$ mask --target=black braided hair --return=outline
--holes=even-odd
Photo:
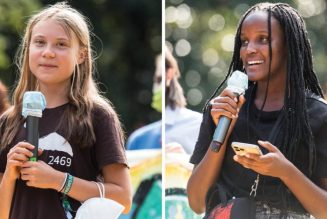
[[[312,52],[311,46],[305,24],[303,19],[296,10],[287,4],[283,3],[259,3],[248,9],[240,20],[236,33],[233,56],[226,76],[222,83],[217,88],[206,103],[207,107],[212,98],[216,96],[218,92],[234,70],[243,70],[243,64],[240,56],[241,40],[240,36],[242,24],[247,16],[251,13],[257,11],[266,11],[268,14],[269,53],[270,58],[269,69],[269,77],[270,79],[270,71],[272,54],[271,41],[271,16],[278,20],[284,32],[285,40],[288,49],[287,56],[287,77],[284,102],[285,125],[283,129],[283,137],[280,149],[284,155],[300,169],[308,177],[312,176],[316,160],[316,153],[311,128],[309,124],[306,103],[306,91],[310,91],[318,96],[323,98],[323,92],[313,69]],[[308,158],[307,164],[303,160],[299,161],[296,158],[300,151],[305,151]],[[265,97],[261,110],[263,109],[267,96],[267,92],[269,84],[269,79],[268,80]],[[249,87],[253,86],[255,82],[249,82]]]
[[[240,37],[242,24],[247,16],[251,13],[257,11],[266,11],[268,14],[269,57],[269,72],[268,81],[265,94],[265,98],[260,111],[262,111],[266,101],[270,77],[272,53],[271,38],[271,16],[273,16],[280,24],[284,32],[285,41],[288,49],[287,54],[287,74],[283,113],[285,114],[285,123],[282,131],[283,135],[280,147],[281,152],[307,176],[311,177],[315,168],[316,158],[316,154],[315,145],[313,139],[313,135],[309,124],[306,103],[306,92],[310,91],[318,96],[323,98],[323,92],[313,69],[312,53],[311,46],[305,24],[303,19],[296,10],[287,4],[283,3],[259,3],[247,10],[239,22],[235,38],[234,51],[227,75],[223,81],[216,89],[207,102],[205,108],[209,105],[210,100],[215,97],[230,76],[233,71],[238,70],[242,71],[243,65],[240,55],[241,41]],[[299,154],[307,156],[307,162],[297,158]],[[288,204],[287,197],[283,197],[282,203],[285,208]],[[249,87],[253,88],[255,82],[249,82]],[[282,189],[287,189],[284,185]],[[251,100],[246,101],[251,103]]]

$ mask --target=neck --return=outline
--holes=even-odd
[[[48,85],[44,86],[40,85],[40,90],[44,95],[46,99],[47,104],[46,108],[52,108],[60,106],[68,102],[68,97],[69,87],[67,86],[54,86]]]
[[[255,96],[255,100],[254,102],[257,108],[261,109],[262,105],[263,105],[266,93],[266,88],[267,90],[267,96],[264,108],[262,109],[265,111],[274,111],[282,109],[284,105],[284,99],[286,86],[285,83],[275,83],[272,81],[270,81],[269,86],[267,89],[267,82],[258,82]]]

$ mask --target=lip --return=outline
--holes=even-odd
[[[258,60],[260,59],[256,60],[249,60],[247,61],[247,65],[251,66],[254,65],[259,65],[264,63],[264,60]]]
[[[55,68],[58,66],[51,64],[39,64],[40,67],[51,68]]]

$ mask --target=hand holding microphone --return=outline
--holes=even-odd
[[[38,153],[39,131],[39,120],[42,116],[42,112],[45,108],[46,107],[46,103],[44,95],[40,92],[34,91],[29,91],[24,93],[23,100],[22,114],[26,119],[26,125],[27,137],[26,135],[27,142],[35,146],[33,150],[33,156],[29,159],[32,161],[37,161]]]
[[[215,152],[219,151],[221,146],[224,142],[229,128],[231,123],[231,118],[228,117],[224,115],[223,115],[219,117],[219,120],[213,136],[213,139],[210,145],[211,150]],[[235,71],[228,80],[227,82],[227,86],[226,90],[231,90],[236,97],[236,98],[245,93],[245,91],[248,87],[248,79],[247,75],[242,72],[238,71]],[[228,102],[227,104],[227,109],[228,107]],[[229,98],[231,97],[226,97]]]

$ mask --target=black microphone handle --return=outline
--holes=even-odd
[[[39,131],[38,133],[39,127],[39,117],[31,116],[27,116],[26,124],[27,136],[27,142],[35,146],[35,147],[32,152],[33,152],[33,157],[30,158],[31,161],[37,161],[38,153]]]
[[[225,140],[227,132],[229,128],[231,121],[231,119],[225,116],[221,116],[218,123],[213,136],[213,139],[210,146],[212,151],[217,152],[219,152],[221,146]]]

